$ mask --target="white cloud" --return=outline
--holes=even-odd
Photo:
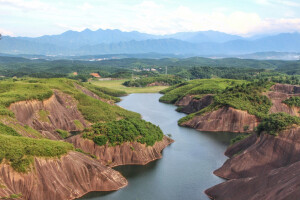
[[[38,0],[31,0],[27,1],[23,0],[0,0],[0,5],[3,6],[7,6],[18,9],[22,9],[23,11],[38,10],[45,10],[54,9],[49,4],[42,2]]]
[[[0,28],[0,34],[3,36],[13,36],[14,34],[10,31],[3,29]]]
[[[295,1],[289,0],[255,0],[256,3],[261,5],[274,6],[281,6],[296,7],[300,7],[300,3]]]
[[[152,0],[143,1],[135,5],[113,1],[85,1],[79,4],[66,3],[65,1],[55,2],[46,2],[39,0],[0,0],[0,18],[7,20],[0,20],[0,26],[8,30],[12,30],[17,35],[32,35],[36,36],[46,34],[59,33],[70,29],[79,31],[88,28],[95,30],[100,28],[105,29],[119,29],[125,31],[131,31],[136,30],[142,32],[154,34],[167,34],[186,31],[195,31],[214,30],[233,34],[237,34],[246,36],[261,33],[287,32],[300,31],[300,18],[292,17],[296,14],[289,12],[279,19],[271,18],[263,18],[255,12],[229,11],[231,10],[224,7],[217,7],[211,10],[201,7],[197,9],[183,4],[176,6],[170,3],[166,4]],[[274,0],[255,0],[257,4],[264,5],[271,5],[275,2],[283,4],[297,6],[294,1]],[[17,9],[31,12],[13,12]],[[17,27],[12,25],[17,23]],[[10,15],[9,13],[15,13]]]

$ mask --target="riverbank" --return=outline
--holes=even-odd
[[[177,120],[185,116],[185,114],[176,112],[176,107],[173,105],[161,103],[157,100],[161,97],[161,94],[132,94],[122,98],[122,100],[119,105],[128,110],[140,113],[144,119],[160,126],[165,134],[171,134],[175,142],[164,150],[162,159],[152,162],[144,166],[137,166],[133,165],[127,166],[121,166],[114,168],[122,174],[129,182],[128,186],[116,192],[93,192],[88,194],[81,198],[87,200],[130,200],[134,199],[149,200],[157,199],[174,200],[190,199],[193,200],[208,200],[208,197],[204,194],[204,190],[216,184],[223,182],[224,180],[212,174],[215,169],[221,166],[226,159],[224,153],[235,133],[216,133],[200,132],[189,128],[179,127],[177,124]]]

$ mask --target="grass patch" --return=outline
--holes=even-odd
[[[81,112],[84,117],[84,118],[93,123],[102,122],[112,121],[117,119],[129,117],[130,118],[139,117],[141,116],[137,113],[129,111],[117,106],[113,106],[101,101],[97,100],[82,93],[78,93],[75,97],[79,102],[78,107],[79,111]]]
[[[239,135],[234,138],[230,140],[230,145],[232,145],[244,139],[249,137],[251,134],[241,134],[243,135]]]
[[[161,86],[143,87],[127,87],[123,85],[121,85],[125,82],[131,80],[129,79],[124,79],[120,80],[114,80],[96,81],[91,81],[91,83],[97,86],[101,87],[105,87],[111,89],[124,91],[128,94],[135,93],[157,93],[162,90],[168,88],[168,86]]]
[[[1,123],[0,124],[0,134],[6,135],[17,136],[21,136],[19,133],[12,128]]]
[[[24,127],[26,131],[27,132],[31,135],[36,137],[37,138],[42,139],[40,138],[44,138],[43,137],[40,132],[39,132],[31,127],[27,125],[24,125]]]
[[[68,131],[63,130],[59,129],[56,130],[56,131],[61,137],[62,138],[64,139],[71,135]]]
[[[2,199],[18,199],[22,197],[22,194],[11,194],[11,195],[3,197],[0,198]]]
[[[84,125],[78,120],[74,120],[73,123],[75,124],[76,128],[76,129],[80,130],[84,129]]]
[[[117,95],[120,94],[120,96],[122,96],[126,95],[126,93],[122,91],[117,91],[115,90],[102,87],[99,87],[91,84],[85,83],[83,86],[100,97],[105,99],[112,100],[115,102],[120,102],[121,100]],[[111,94],[116,95],[116,96],[114,96],[108,95]],[[108,92],[109,94],[107,94]]]
[[[40,121],[50,123],[50,121],[48,117],[49,116],[49,112],[45,110],[41,110],[38,112],[39,118]]]
[[[54,141],[46,139],[35,139],[23,137],[19,137],[3,135],[0,135],[0,163],[4,159],[10,162],[12,167],[19,172],[27,172],[29,169],[31,164],[33,163],[34,157],[58,157],[65,154],[69,151],[74,149],[73,145],[69,143],[57,141]]]

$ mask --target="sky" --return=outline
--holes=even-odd
[[[44,35],[48,35],[59,34],[68,30],[82,31],[87,28],[92,30],[103,29],[118,29],[124,31],[137,31],[152,34],[170,34],[178,32],[188,32],[212,30],[248,37],[246,36],[273,34],[284,32],[300,32],[300,0],[84,0],[0,0],[0,32],[3,35],[36,37]]]

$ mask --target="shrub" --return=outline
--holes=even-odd
[[[106,144],[108,140],[108,138],[106,136],[102,135],[96,135],[98,136],[94,136],[93,140],[97,145],[101,146]]]
[[[285,113],[274,113],[276,114],[272,114],[267,117],[261,122],[257,128],[258,134],[259,134],[264,131],[265,132],[272,135],[278,135],[279,132],[284,130],[286,129],[293,124],[300,125],[300,118],[295,116],[291,116]]]
[[[59,129],[56,130],[56,131],[61,137],[62,138],[64,139],[68,137],[69,135],[70,137],[70,133],[67,131]]]
[[[293,106],[300,107],[300,97],[298,96],[294,97],[290,97],[290,98],[283,101],[283,103],[284,103],[291,107]]]
[[[162,140],[163,134],[160,128],[156,126],[151,123],[138,118],[129,119],[123,119],[118,121],[114,121],[105,123],[95,123],[92,127],[85,129],[82,135],[83,138],[91,139],[97,144],[101,146],[107,143],[107,142],[112,145],[118,145],[124,142],[131,142],[135,141],[152,146],[157,141]]]

